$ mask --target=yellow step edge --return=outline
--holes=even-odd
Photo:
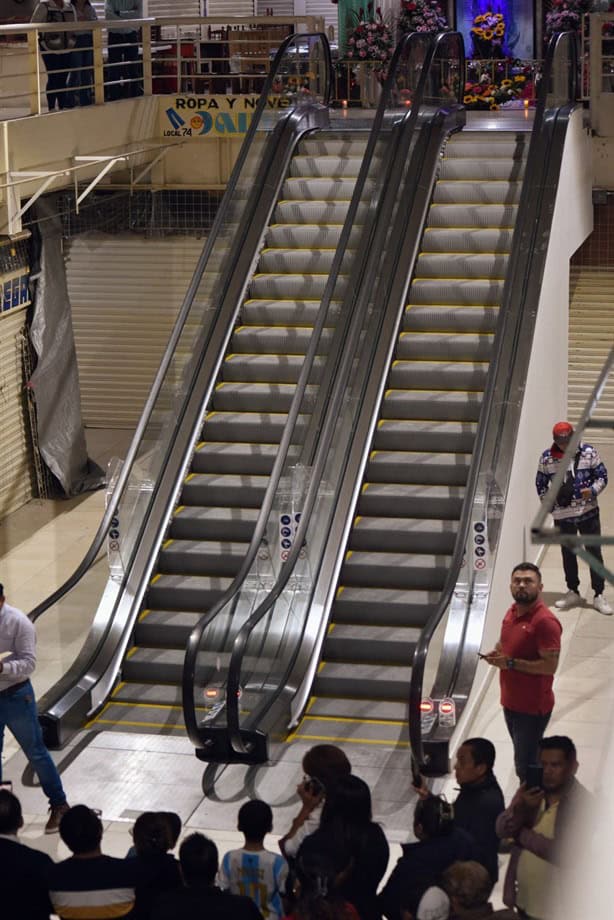
[[[447,277],[437,278],[430,276],[416,276],[412,284],[418,281],[431,281],[442,284],[453,282],[477,282],[481,281],[492,282],[505,282],[505,277],[498,278],[490,277]]]
[[[457,231],[471,232],[472,231],[488,231],[492,230],[497,231],[514,231],[514,226],[498,227],[500,226],[493,227],[459,226],[455,226],[453,227],[429,227],[425,228],[425,233],[438,231],[442,232]]]
[[[185,510],[186,506],[182,505],[178,505],[175,509],[173,513],[174,515],[178,515],[181,511]]]
[[[185,733],[185,724],[175,725],[162,723],[144,722],[129,720],[97,719],[95,718],[85,726],[86,728],[98,724],[103,724],[119,726],[124,726],[136,728],[152,728],[168,730],[177,730]]]
[[[161,573],[158,573],[152,577],[150,581],[150,585],[154,585],[161,577]]]
[[[381,745],[391,746],[395,748],[401,747],[405,748],[409,748],[409,742],[403,741],[393,741],[385,739],[378,740],[363,738],[351,738],[335,736],[314,735],[299,733],[300,726],[286,739],[286,743],[295,740],[304,740],[327,743],[350,744]]]
[[[494,332],[475,331],[467,331],[433,330],[424,331],[422,330],[405,330],[400,333],[399,337],[402,338],[406,336],[417,336],[440,335],[444,335],[453,334],[455,338],[463,336],[483,336],[494,335]]]
[[[353,724],[378,725],[387,725],[404,726],[408,724],[407,720],[387,719],[379,719],[351,717],[319,715],[309,715],[305,714],[300,721],[314,721],[335,722]],[[318,702],[317,696],[313,702]]]
[[[172,538],[168,539],[162,543],[162,549],[166,549],[176,541]]]
[[[138,645],[137,647],[136,645],[131,647],[128,651],[126,655],[126,659],[128,659],[132,657],[138,650]]]
[[[144,608],[146,609],[142,610],[138,617],[138,622],[143,622],[152,611],[148,608]]]

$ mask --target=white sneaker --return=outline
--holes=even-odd
[[[583,602],[581,597],[576,591],[570,590],[561,598],[555,602],[555,607],[559,610],[568,610],[582,605]]]
[[[612,615],[614,612],[614,610],[607,600],[603,594],[595,595],[593,603],[593,608],[603,615]]]

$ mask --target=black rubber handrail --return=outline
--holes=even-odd
[[[419,765],[428,766],[424,750],[421,720],[421,705],[424,693],[424,676],[427,656],[432,638],[447,612],[457,583],[467,542],[478,481],[484,469],[494,469],[500,439],[498,435],[505,422],[505,413],[500,411],[505,404],[512,377],[510,371],[517,348],[516,342],[506,374],[502,374],[500,363],[505,348],[509,347],[505,332],[515,323],[516,330],[525,307],[526,291],[530,273],[527,257],[534,252],[538,223],[536,219],[543,194],[543,176],[548,159],[543,150],[543,132],[548,94],[558,46],[564,42],[571,48],[568,72],[567,103],[577,100],[578,82],[577,44],[568,37],[575,33],[562,33],[552,37],[548,47],[543,76],[541,82],[527,161],[529,172],[525,177],[519,205],[519,221],[515,228],[510,262],[495,334],[495,352],[490,363],[478,428],[455,547],[438,605],[422,630],[414,652],[409,695],[409,730],[411,755]],[[497,383],[501,375],[507,391],[495,400]],[[454,675],[458,674],[458,662],[463,650],[459,647]],[[485,448],[488,442],[492,448],[492,456],[487,458]],[[454,690],[450,684],[446,694],[452,697]],[[530,240],[524,245],[519,245],[528,236]]]
[[[228,673],[226,701],[227,713],[227,725],[232,747],[236,751],[246,750],[240,728],[239,713],[242,663],[251,634],[271,609],[285,588],[297,562],[316,501],[326,460],[346,391],[353,358],[353,349],[346,344],[343,355],[345,366],[337,376],[313,461],[312,475],[303,505],[300,523],[287,560],[283,564],[274,587],[245,623],[235,638]],[[416,33],[407,36],[399,45],[385,85],[372,134],[375,145],[389,98],[397,76],[396,68],[412,42],[423,44],[424,36]],[[410,134],[417,121],[431,66],[440,36],[431,43],[427,52],[416,92],[412,101],[411,111],[405,120]],[[278,681],[278,689],[282,690],[294,661],[289,661],[284,674]],[[353,316],[352,331],[357,335],[360,329],[359,317]],[[265,711],[273,702],[272,697]]]
[[[326,69],[326,86],[323,95],[325,104],[329,103],[332,91],[332,62],[328,40],[323,33],[305,34],[300,33],[288,37],[279,48],[273,62],[233,169],[222,201],[184,298],[165,351],[116,483],[95,536],[83,559],[73,573],[65,582],[28,614],[33,622],[74,588],[92,566],[101,550],[126,488],[135,461],[174,355],[175,350],[188,317],[219,232],[225,221],[254,137],[258,129],[280,67],[290,46],[318,38],[322,43]],[[224,298],[220,295],[201,350],[205,350],[221,310]],[[247,206],[253,211],[257,201],[257,189],[255,189]],[[241,220],[241,228],[247,224],[248,220]],[[230,264],[227,275],[233,270]]]

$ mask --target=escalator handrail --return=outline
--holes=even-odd
[[[303,361],[284,429],[248,550],[229,588],[193,629],[187,644],[184,662],[182,684],[184,719],[188,735],[197,748],[201,744],[196,710],[194,690],[196,678],[196,663],[203,636],[209,626],[228,605],[237,603],[246,578],[256,557],[265,533],[294,434],[295,428],[318,349],[337,279],[347,247],[353,223],[367,176],[369,159],[372,155],[375,147],[375,140],[370,138],[359,174],[322,298],[308,349]],[[366,260],[368,248],[366,246],[361,259]],[[353,276],[361,270],[357,266],[353,266]],[[329,354],[327,360],[333,360],[335,355]]]
[[[239,712],[242,664],[252,632],[266,615],[283,591],[295,567],[317,498],[319,484],[337,421],[337,408],[341,406],[347,387],[347,376],[341,373],[336,376],[331,394],[329,410],[324,420],[314,459],[311,479],[302,510],[300,524],[287,560],[282,565],[276,583],[267,596],[245,622],[235,637],[228,672],[226,701],[227,713],[227,726],[233,749],[237,751],[245,750],[240,728]],[[403,39],[397,48],[383,92],[372,132],[373,145],[375,145],[385,112],[387,102],[396,77],[396,68],[411,41],[425,40],[422,34],[411,33]],[[427,52],[410,111],[404,119],[404,123],[411,132],[417,121],[430,69],[439,43],[448,32],[434,38]],[[278,683],[283,686],[291,665],[289,661],[285,674]]]
[[[332,90],[332,60],[328,40],[323,33],[299,33],[287,37],[278,49],[265,83],[227,185],[225,193],[198,261],[180,309],[163,356],[112,493],[109,498],[99,527],[83,559],[69,578],[28,614],[32,623],[73,589],[94,563],[104,543],[125,491],[138,453],[181,335],[183,331],[204,272],[213,250],[219,230],[223,225],[230,208],[232,196],[236,188],[253,140],[266,107],[279,67],[290,45],[316,37],[322,40],[326,62],[326,87],[324,98],[328,104]],[[213,330],[223,303],[223,297],[218,297],[216,312],[209,325],[209,333]],[[257,199],[255,194],[250,200],[252,213]]]
[[[465,554],[474,502],[479,479],[484,470],[493,468],[493,459],[498,441],[495,431],[500,431],[506,413],[495,413],[494,398],[498,367],[504,346],[504,330],[513,316],[519,316],[524,310],[526,281],[528,273],[524,258],[515,244],[525,229],[534,236],[537,231],[537,222],[533,221],[532,230],[529,223],[540,208],[535,196],[535,189],[541,202],[541,184],[538,177],[543,174],[546,158],[535,155],[542,144],[542,134],[545,118],[548,90],[558,44],[571,33],[559,33],[550,39],[540,88],[527,160],[537,176],[526,175],[519,205],[519,221],[515,227],[511,258],[495,334],[495,352],[491,359],[482,405],[481,413],[454,551],[438,604],[422,630],[414,651],[409,692],[409,730],[411,755],[420,764],[425,764],[420,708],[423,698],[424,673],[431,640],[449,608]],[[576,101],[578,88],[577,65],[577,45],[572,41],[571,77],[568,88],[569,102]],[[517,287],[509,281],[518,271],[523,271],[523,291],[521,297],[517,297]],[[485,450],[488,441],[493,447],[493,456],[487,458]],[[531,253],[535,250],[531,244],[525,251]],[[448,687],[447,695],[452,696],[453,688]],[[509,383],[512,374],[506,374],[505,378]]]

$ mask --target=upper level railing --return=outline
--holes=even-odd
[[[94,104],[143,95],[162,94],[220,95],[261,92],[278,48],[289,35],[297,32],[312,33],[324,31],[320,17],[267,16],[233,20],[216,17],[122,20],[122,27],[130,32],[116,32],[117,23],[102,21],[71,23],[68,30],[65,24],[31,23],[0,27],[0,52],[2,56],[2,80],[0,84],[0,111],[5,119]],[[300,58],[301,48],[294,53]]]

